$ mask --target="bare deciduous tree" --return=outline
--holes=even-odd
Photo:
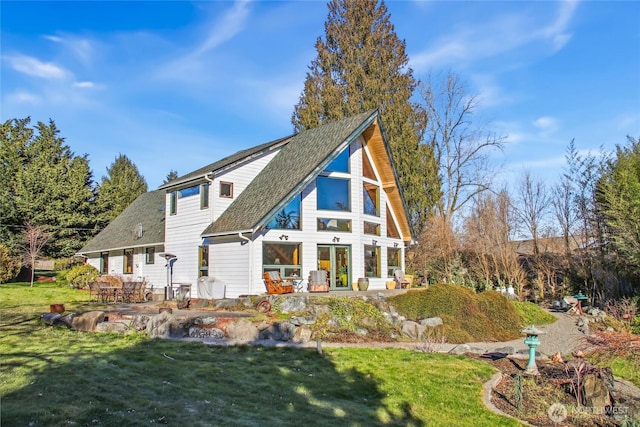
[[[506,137],[498,136],[486,129],[486,124],[473,124],[471,121],[478,106],[477,96],[469,96],[465,85],[456,74],[450,73],[440,82],[436,82],[430,75],[421,89],[425,111],[427,111],[428,123],[424,139],[431,147],[439,168],[439,176],[442,187],[442,195],[437,207],[439,214],[451,220],[454,214],[463,207],[478,194],[490,189],[494,173],[488,162],[488,155],[495,149],[502,149]]]
[[[23,235],[23,244],[24,264],[30,267],[31,273],[30,285],[33,286],[34,281],[36,261],[43,248],[50,239],[50,235],[44,231],[44,229],[40,226],[27,223],[26,225],[26,229]]]

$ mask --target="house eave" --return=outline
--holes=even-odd
[[[89,254],[99,254],[104,252],[108,252],[127,249],[134,249],[147,247],[158,246],[163,246],[165,242],[151,242],[137,245],[130,245],[117,247],[100,249],[92,250],[81,251],[74,254],[77,256],[85,256]]]

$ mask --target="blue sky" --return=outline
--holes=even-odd
[[[119,153],[125,154],[136,164],[152,190],[160,185],[171,169],[183,175],[236,151],[293,133],[291,115],[301,93],[308,66],[316,55],[314,42],[323,35],[328,11],[325,1],[188,2],[150,1],[81,1],[9,2],[0,2],[1,26],[1,120],[31,116],[32,122],[54,120],[70,148],[78,155],[87,154],[97,182]],[[502,165],[503,179],[516,176],[527,170],[540,178],[552,180],[561,173],[566,147],[574,137],[578,150],[596,152],[601,146],[608,150],[626,142],[626,135],[640,137],[640,1],[387,1],[387,6],[398,37],[405,40],[408,54],[416,79],[448,70],[458,73],[481,103],[474,120],[508,139],[504,152],[494,154],[494,163]]]

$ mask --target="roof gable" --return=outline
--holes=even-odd
[[[343,148],[357,137],[379,117],[377,111],[371,111],[312,129],[306,130],[294,136],[288,144],[274,157],[218,219],[203,231],[203,236],[219,235],[243,231],[253,231],[271,216],[296,193],[300,191],[318,175]]]
[[[164,243],[165,231],[164,223],[165,219],[165,191],[156,190],[142,194],[134,201],[106,227],[85,245],[78,253],[85,254],[117,249],[145,246]]]
[[[229,156],[203,167],[161,185],[158,189],[165,189],[186,184],[201,178],[206,175],[231,167],[243,162],[251,159],[265,152],[276,149],[290,140],[293,136],[286,136],[254,147],[239,151]]]

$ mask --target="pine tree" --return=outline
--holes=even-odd
[[[137,167],[126,155],[120,154],[110,166],[107,170],[107,176],[103,176],[100,184],[98,188],[97,205],[100,216],[101,225],[104,225],[116,217],[141,194],[147,192],[147,184],[145,180],[139,172]]]
[[[316,127],[321,124],[374,109],[379,110],[392,153],[415,233],[419,233],[420,229],[432,211],[439,194],[440,187],[437,175],[437,167],[430,147],[420,143],[426,126],[426,114],[422,107],[410,100],[418,84],[408,63],[404,42],[396,34],[384,1],[360,0],[333,0],[328,3],[329,13],[325,26],[325,40],[319,37],[316,43],[317,56],[311,63],[301,96],[292,116],[292,122],[296,131]]]
[[[50,120],[48,124],[38,122],[34,129],[29,128],[30,118],[9,120],[3,124],[3,128],[0,154],[3,164],[3,171],[0,175],[3,221],[2,233],[9,236],[7,241],[14,245],[20,238],[26,224],[45,227],[52,237],[43,250],[43,255],[53,257],[71,256],[86,240],[95,223],[92,207],[93,196],[92,187],[92,176],[86,156],[76,156],[64,142],[54,122]]]

